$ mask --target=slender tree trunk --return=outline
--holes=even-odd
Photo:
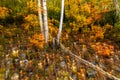
[[[48,22],[47,13],[47,9],[46,0],[43,0],[43,8],[44,20],[44,25],[45,37],[45,42],[47,43],[49,38],[49,34],[47,33],[49,32],[48,29],[49,31],[48,26]]]
[[[113,0],[113,2],[116,12],[117,17],[120,11],[119,4],[118,5],[118,0]]]
[[[39,20],[41,31],[42,34],[44,35],[43,23],[42,12],[42,7],[41,0],[38,0],[38,10]]]
[[[61,13],[60,22],[59,29],[57,37],[57,42],[59,45],[61,33],[62,31],[62,27],[64,14],[64,1],[66,0],[62,0],[61,9]]]

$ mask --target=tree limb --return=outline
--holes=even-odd
[[[71,51],[66,48],[65,47],[64,45],[60,43],[60,46],[62,50],[63,48],[64,52],[68,53],[72,56],[76,58],[82,63],[89,66],[90,67],[104,75],[109,78],[113,80],[120,80],[120,78],[118,78],[112,75],[100,68],[101,67],[96,66],[88,61],[85,60],[72,53]]]

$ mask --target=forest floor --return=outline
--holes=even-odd
[[[77,59],[69,54],[70,53],[65,53],[62,49],[53,47],[51,46],[47,48],[44,50],[36,50],[38,49],[31,47],[26,46],[28,45],[23,45],[17,44],[13,46],[10,45],[6,46],[6,50],[4,52],[2,49],[3,49],[1,44],[1,49],[0,63],[1,61],[0,70],[0,80],[44,80],[111,80],[109,78],[89,67],[89,65],[86,65],[82,63]],[[68,40],[63,41],[62,43],[65,43],[66,48],[70,50],[76,55],[79,57],[88,61],[96,66],[98,66],[104,70],[105,71],[117,77],[118,78],[120,78],[120,50],[118,44],[116,44],[113,42],[109,40],[97,41],[89,42],[87,38],[83,38],[76,35],[77,36],[73,36]]]

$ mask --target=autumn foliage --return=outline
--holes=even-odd
[[[97,55],[107,57],[111,57],[109,56],[114,55],[115,51],[114,53],[115,50],[113,45],[106,43],[102,43],[98,42],[95,44],[91,45],[91,47],[95,50]]]
[[[29,37],[30,43],[30,45],[35,46],[41,49],[44,48],[44,36],[41,34],[34,34],[30,39]]]
[[[10,73],[7,80],[16,80],[20,78],[22,80],[35,80],[33,79],[42,80],[98,80],[110,80],[103,75],[98,72],[92,69],[87,65],[82,64],[79,60],[67,53],[60,49],[59,45],[56,44],[56,39],[60,22],[61,0],[47,0],[48,21],[49,35],[49,40],[47,45],[46,45],[44,36],[41,32],[38,14],[38,7],[37,0],[0,0],[0,64],[1,62],[0,69],[0,80],[2,75],[4,79],[5,77],[3,73],[7,74],[8,71]],[[64,44],[67,48],[67,49],[72,51],[76,55],[80,58],[88,61],[96,66],[98,66],[104,70],[116,76],[116,77],[120,77],[120,70],[119,66],[120,56],[120,21],[116,15],[116,11],[113,4],[113,0],[65,0],[65,6],[63,24],[62,34],[60,39],[60,43]],[[45,16],[42,14],[43,18]],[[4,64],[5,61],[5,66]]]
[[[38,19],[36,15],[34,14],[31,14],[27,15],[24,19],[25,23],[22,24],[22,27],[26,30],[33,29],[35,27],[39,26]]]

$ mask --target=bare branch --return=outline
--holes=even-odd
[[[69,53],[69,54],[77,59],[82,63],[90,67],[99,72],[107,77],[108,77],[113,80],[120,80],[120,78],[118,78],[112,75],[100,68],[101,67],[96,66],[88,61],[85,60],[72,53],[71,51],[66,48],[65,47],[63,44],[60,44],[61,49],[65,50],[64,51],[64,52]]]

